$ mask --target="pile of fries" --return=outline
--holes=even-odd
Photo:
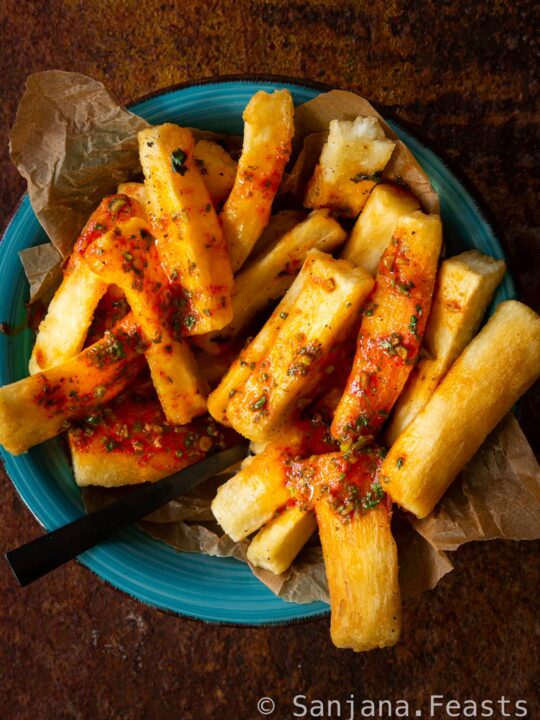
[[[505,263],[472,250],[440,262],[443,235],[440,216],[426,213],[408,188],[381,180],[395,146],[375,117],[330,122],[328,136],[300,207],[276,199],[291,153],[295,117],[289,91],[256,92],[245,110],[243,147],[238,163],[218,142],[194,139],[191,130],[171,124],[149,127],[138,134],[144,183],[122,183],[117,194],[104,199],[87,222],[65,266],[63,279],[38,330],[28,378],[0,389],[0,444],[16,455],[67,430],[76,482],[81,485],[119,486],[157,480],[235,442],[239,434],[251,440],[253,453],[218,491],[211,508],[222,529],[235,541],[251,538],[247,557],[252,565],[277,573],[285,572],[318,527],[331,596],[331,634],[335,645],[360,651],[396,644],[401,632],[401,611],[397,551],[391,528],[393,503],[420,518],[430,513],[458,473],[513,404],[540,375],[540,317],[518,301],[503,302],[478,334],[486,309],[505,272]]]

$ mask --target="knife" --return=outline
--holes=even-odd
[[[245,457],[248,452],[249,442],[245,441],[234,445],[157,482],[145,484],[129,495],[99,510],[85,515],[72,522],[5,554],[7,561],[20,585],[24,587],[106,539],[127,525],[141,519],[173,499],[228,468]]]

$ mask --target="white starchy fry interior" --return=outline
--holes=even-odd
[[[420,204],[416,197],[402,188],[391,184],[381,183],[374,187],[353,228],[341,256],[354,264],[363,268],[372,275],[376,275],[380,259],[386,248],[390,243],[398,221],[402,216],[420,209]]]
[[[290,494],[284,482],[284,474],[280,448],[274,448],[270,446],[264,454],[248,458],[243,462],[239,472],[220,486],[211,506],[215,518],[226,533],[236,542],[242,540],[269,521],[277,509],[286,503],[290,498]]]
[[[260,91],[254,95],[244,110],[243,117],[245,122],[244,131],[243,146],[249,146],[254,143],[259,144],[280,142],[283,126],[290,125],[290,118],[281,105],[281,100],[289,96],[289,92],[284,90],[271,93]]]
[[[389,160],[394,148],[394,142],[386,138],[383,129],[376,118],[366,117],[358,117],[353,121],[344,121],[334,120],[330,122],[330,126],[328,139],[321,153],[320,162],[323,178],[330,183],[342,179],[349,179],[360,173],[370,175],[383,169]]]
[[[250,544],[247,551],[247,558],[252,565],[268,570],[276,574],[284,572],[289,568],[297,555],[316,529],[317,523],[313,513],[303,510],[297,506],[292,506],[284,509],[261,528]]]
[[[203,175],[203,179],[213,203],[216,205],[227,197],[233,187],[237,170],[237,163],[225,149],[221,147],[218,143],[203,139],[198,141],[195,146],[193,154],[196,163],[201,165],[201,172]]]
[[[97,305],[107,289],[107,284],[94,274],[81,257],[70,272],[65,274],[62,282],[49,305],[46,315],[40,326],[29,364],[30,375],[68,361],[81,351]]]

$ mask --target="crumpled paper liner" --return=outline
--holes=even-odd
[[[118,184],[135,176],[140,171],[135,133],[148,123],[120,107],[102,84],[78,73],[48,71],[29,77],[11,135],[11,151],[14,162],[27,180],[31,205],[53,243],[23,251],[22,258],[31,283],[33,300],[42,295],[58,280],[62,262],[95,206],[103,196],[115,191]],[[410,521],[396,513],[395,535],[399,550],[400,580],[404,598],[433,587],[453,568],[446,552],[472,540],[503,539],[531,539],[540,537],[540,473],[537,462],[515,419],[510,415],[498,426],[447,493],[434,513],[423,521]],[[245,562],[248,542],[235,543],[222,532],[211,516],[210,503],[216,488],[215,481],[197,488],[148,517],[140,526],[147,532],[181,550],[236,558]],[[331,91],[297,108],[294,162],[282,185],[281,192],[301,196],[327,136],[330,119],[354,119],[358,114],[378,117],[389,137],[397,137],[366,100],[350,92]],[[253,572],[275,593],[286,600],[298,602],[329,599],[321,549],[314,539],[300,554],[290,570],[279,576],[252,567]],[[430,213],[439,210],[438,198],[422,168],[399,139],[383,177],[408,185]],[[86,487],[82,492],[89,511],[111,501],[130,488],[113,491]],[[196,135],[229,142],[232,148],[239,148],[239,139],[201,132]]]
[[[82,74],[57,71],[46,71],[29,76],[10,136],[11,158],[27,182],[30,201],[37,217],[62,259],[66,258],[87,219],[103,197],[116,191],[118,184],[127,180],[140,169],[136,132],[149,125],[146,121],[122,108],[102,84]],[[51,250],[26,250],[23,260],[32,278],[32,299],[38,299],[58,277],[51,269]]]
[[[44,300],[49,293],[60,284],[62,277],[62,271],[63,257],[52,243],[50,242],[20,251],[19,255],[27,278],[30,286],[30,297],[32,301],[41,299]]]

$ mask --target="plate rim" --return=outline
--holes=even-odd
[[[490,228],[499,243],[517,296],[520,297],[512,269],[509,265],[508,243],[500,223],[496,218],[490,206],[475,183],[454,158],[450,158],[440,145],[426,136],[418,126],[398,116],[393,107],[365,98],[385,120],[389,119],[437,156],[460,183],[471,197],[482,219]],[[245,83],[274,82],[284,84],[292,84],[300,87],[327,92],[338,90],[360,95],[360,93],[345,87],[289,75],[266,73],[231,73],[171,84],[145,94],[124,104],[128,110],[138,103],[188,88],[229,83]]]
[[[481,218],[489,227],[501,247],[502,254],[517,298],[521,296],[512,269],[512,260],[509,260],[508,243],[502,227],[488,203],[475,183],[454,158],[450,158],[438,143],[428,138],[417,126],[398,116],[391,106],[367,100],[384,118],[392,121],[434,154],[456,178],[470,196]],[[227,83],[243,83],[256,84],[260,82],[287,84],[323,92],[338,90],[360,94],[348,88],[294,76],[264,73],[222,74],[210,77],[174,83],[142,95],[132,100],[120,104],[130,111],[137,104],[182,90],[200,86],[219,85]],[[0,231],[0,243],[2,242],[19,209],[28,193],[24,190],[2,224]]]
[[[506,239],[489,206],[476,186],[460,166],[434,143],[419,132],[417,127],[398,117],[390,107],[369,101],[385,119],[388,119],[416,140],[436,157],[456,179],[470,197],[481,220],[489,229],[499,245],[507,267],[514,293],[518,296],[513,274],[508,266],[508,256]],[[172,84],[150,92],[122,105],[131,112],[133,107],[146,101],[166,96],[187,89],[205,86],[216,86],[232,83],[255,85],[262,83],[277,83],[322,92],[334,90],[348,90],[339,86],[287,75],[256,73],[248,74],[226,74]],[[76,562],[89,570],[101,582],[111,587],[116,591],[163,613],[176,617],[181,617],[194,622],[232,627],[253,628],[302,624],[316,621],[329,617],[329,607],[306,616],[260,621],[242,621],[205,619],[140,598],[129,590],[119,587],[112,581],[102,576],[82,558],[76,558]],[[14,207],[5,220],[0,235],[0,246],[16,217],[28,193],[23,191]],[[20,499],[41,528],[47,529],[18,490],[0,454],[0,464]],[[151,539],[155,542],[163,542],[155,538]]]

